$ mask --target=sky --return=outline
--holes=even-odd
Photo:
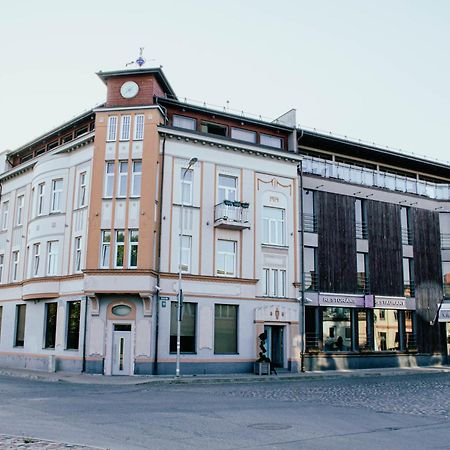
[[[97,0],[69,2],[42,0],[38,2],[7,2],[0,15],[0,151],[16,148],[105,100],[106,88],[95,73],[101,70],[121,69],[138,56],[139,47],[143,47],[148,67],[161,65],[177,96],[217,105],[228,105],[233,109],[273,119],[292,108],[296,108],[298,125],[336,133],[443,161],[450,161],[450,144],[446,132],[450,125],[450,1],[444,0],[291,0],[268,1],[264,0],[135,0],[127,2]]]

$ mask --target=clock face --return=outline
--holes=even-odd
[[[122,85],[120,89],[120,93],[123,97],[128,99],[132,98],[136,96],[139,90],[139,88],[138,84],[133,81],[127,81]]]

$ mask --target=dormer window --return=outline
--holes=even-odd
[[[219,124],[206,122],[202,122],[201,127],[201,132],[221,136],[227,136],[227,127]]]

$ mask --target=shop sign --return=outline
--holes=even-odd
[[[340,294],[319,294],[319,305],[322,306],[343,307],[358,308],[364,308],[365,304],[364,297],[360,296]]]
[[[406,297],[393,297],[375,296],[374,303],[374,308],[387,309],[412,309],[407,305]],[[414,309],[416,308],[411,308]]]
[[[450,307],[449,309],[445,309],[441,308],[439,312],[439,322],[450,322]]]

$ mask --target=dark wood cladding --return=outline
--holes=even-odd
[[[319,290],[323,292],[344,293],[356,293],[357,285],[355,213],[354,197],[319,191],[316,198],[318,226],[318,256]]]
[[[369,250],[369,269],[370,287],[371,293],[376,295],[397,296],[403,296],[402,246],[401,235],[400,206],[393,204],[369,200],[367,200],[366,204]]]
[[[411,212],[411,226],[413,234],[414,264],[415,287],[418,347],[420,352],[429,353],[442,351],[440,324],[436,322],[433,326],[429,323],[434,320],[437,313],[438,306],[442,299],[443,294],[442,285],[442,275],[439,220],[439,213],[432,211],[414,208]]]

